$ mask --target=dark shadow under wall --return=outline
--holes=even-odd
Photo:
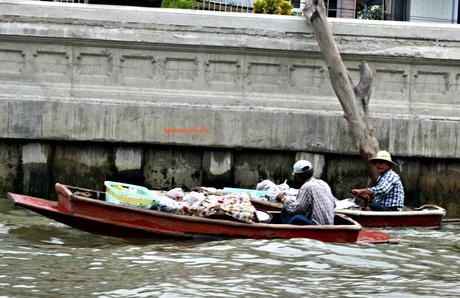
[[[103,184],[106,179],[145,186],[149,188],[166,190],[176,187],[182,187],[187,190],[194,186],[200,185],[221,188],[226,186],[231,187],[255,188],[257,183],[265,179],[269,179],[279,184],[292,177],[292,166],[295,160],[295,152],[251,150],[239,150],[191,147],[129,144],[73,142],[47,143],[52,149],[47,164],[40,163],[38,167],[32,162],[23,165],[20,156],[26,145],[19,141],[15,143],[0,142],[0,197],[5,197],[6,192],[16,192],[54,198],[54,186],[55,182],[93,189],[104,190]],[[395,170],[401,177],[405,190],[407,206],[419,206],[425,204],[436,204],[446,208],[448,216],[460,216],[460,162],[456,160],[409,158],[393,157],[401,168]],[[322,178],[329,183],[334,194],[339,199],[351,197],[350,190],[357,187],[365,187],[370,185],[366,166],[359,156],[332,155],[324,154],[325,168]],[[126,171],[118,171],[114,163],[113,153],[115,148],[131,148],[142,156],[139,168]],[[225,162],[228,166],[225,171],[219,171],[220,167],[215,167],[210,164]],[[48,190],[50,194],[42,194]]]

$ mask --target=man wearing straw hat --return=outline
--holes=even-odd
[[[392,161],[390,153],[386,151],[379,151],[375,157],[369,159],[369,163],[376,168],[377,171],[380,175],[377,180],[376,185],[370,188],[358,189],[352,189],[352,193],[356,196],[370,201],[366,208],[375,211],[398,211],[402,209],[404,205],[404,189],[400,177],[392,169],[392,167],[398,165]]]

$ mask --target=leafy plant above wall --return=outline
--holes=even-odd
[[[379,20],[383,20],[383,13],[382,6],[380,5],[375,5],[373,6],[367,7],[364,9],[358,11],[358,18],[361,19]]]
[[[197,7],[197,5],[196,0],[163,0],[161,6],[163,8],[168,8],[187,9],[196,9]]]
[[[253,5],[253,12],[256,13],[270,14],[287,15],[291,15],[292,5],[290,1],[288,0],[255,0],[254,4]]]

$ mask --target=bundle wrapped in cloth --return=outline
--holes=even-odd
[[[248,195],[246,194],[229,194],[220,196],[216,195],[205,195],[202,193],[192,192],[184,196],[183,200],[178,202],[181,203],[180,214],[204,217],[211,217],[217,215],[225,215],[240,221],[247,222],[254,222],[256,210],[252,204]]]
[[[186,193],[180,188],[175,188],[166,192],[155,190],[150,190],[141,186],[122,183],[118,182],[106,181],[105,184],[107,189],[106,194],[106,200],[113,203],[134,207],[156,210],[176,214],[206,217],[229,218],[245,222],[252,222],[256,221],[256,210],[252,204],[249,196],[245,193],[236,194],[232,193],[228,194],[223,194],[223,192],[214,188],[199,187],[196,191]]]

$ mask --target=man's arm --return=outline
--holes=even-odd
[[[296,198],[292,198],[286,197],[283,195],[276,198],[276,199],[284,204],[284,208],[286,212],[292,214],[305,212],[307,208],[308,205],[311,204],[311,196],[309,193],[308,189],[302,188],[301,188],[298,193],[297,197]]]
[[[369,188],[369,189],[374,195],[377,194],[384,194],[391,190],[393,186],[393,185],[397,178],[395,175],[391,175],[391,173],[388,174],[390,175],[386,175],[382,177],[374,187]]]

